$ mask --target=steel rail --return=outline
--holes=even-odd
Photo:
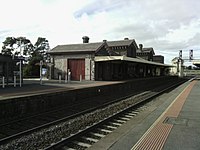
[[[136,95],[136,93],[132,94],[130,94],[119,98],[105,103],[99,106],[94,107],[80,112],[78,113],[76,113],[72,115],[66,116],[68,117],[64,117],[60,119],[55,120],[51,122],[41,125],[38,126],[27,130],[23,131],[20,132],[4,138],[0,139],[0,143],[3,144],[8,143],[10,141],[18,138],[29,134],[42,129],[47,128],[53,125],[55,125],[68,120],[74,118],[75,118],[81,115],[92,112],[92,111],[103,108],[109,105],[117,102],[121,100],[125,99],[134,95]],[[19,119],[18,121],[22,121],[26,119],[29,119],[27,118],[23,119]],[[51,113],[53,112],[48,112],[45,114]],[[85,103],[81,103],[80,105],[84,104]],[[177,83],[180,84],[182,83]],[[12,122],[15,123],[17,122]],[[183,82],[182,80],[181,82]],[[56,111],[58,111],[57,109]],[[39,114],[38,116],[40,116]]]
[[[67,145],[67,143],[68,143],[78,138],[83,136],[84,135],[97,128],[105,124],[114,118],[123,114],[133,108],[138,107],[138,105],[141,105],[160,95],[167,91],[168,91],[184,83],[184,81],[181,81],[168,87],[162,90],[147,97],[142,99],[142,100],[137,102],[132,106],[127,107],[127,108],[120,111],[102,120],[101,121],[94,124],[88,127],[87,127],[83,130],[79,131],[79,132],[69,136],[70,137],[62,138],[62,140],[57,142],[58,143],[53,143],[49,146],[43,149],[46,150],[54,150],[63,149],[61,148]]]

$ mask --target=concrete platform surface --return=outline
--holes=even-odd
[[[66,82],[62,80],[60,83],[58,80],[50,80],[44,79],[41,85],[39,79],[24,79],[24,81],[21,87],[20,87],[18,83],[15,88],[12,82],[10,85],[5,85],[4,89],[0,83],[0,100],[3,99],[7,99],[7,98],[24,96],[31,95],[37,95],[37,94],[53,92],[70,90],[84,88],[90,87],[107,85],[112,84],[120,83],[120,81],[114,81],[110,82],[104,81],[86,81],[84,80],[80,82],[81,81],[71,81],[66,83]]]
[[[156,98],[153,103],[146,110],[141,112],[136,116],[132,119],[124,124],[116,130],[111,133],[90,147],[89,150],[123,150],[149,149],[180,150],[200,150],[200,81],[196,80],[191,82],[187,82],[170,92],[162,95]]]

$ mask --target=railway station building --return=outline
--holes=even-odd
[[[169,66],[162,63],[153,62],[153,58],[154,54],[153,48],[147,49],[143,48],[142,51],[138,47],[134,39],[123,38],[123,40],[111,41],[104,40],[101,42],[89,43],[89,37],[85,36],[83,38],[83,43],[79,44],[58,45],[50,51],[52,68],[51,69],[51,79],[58,79],[60,74],[64,80],[70,71],[71,80],[117,80],[123,80],[135,78],[140,78],[144,77],[157,76],[167,75]],[[144,50],[146,59],[139,57],[139,53],[144,53]]]

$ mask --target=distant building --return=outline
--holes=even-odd
[[[172,66],[170,71],[171,75],[176,75],[182,77],[183,75],[184,66],[183,63],[184,63],[183,59],[180,58],[180,57],[176,57],[173,59],[172,59],[171,63],[172,61]]]
[[[196,67],[200,68],[200,60],[193,60],[193,65],[198,66]]]
[[[12,81],[13,79],[13,61],[11,57],[9,56],[0,54],[0,79],[2,79],[2,77],[5,77],[5,82],[7,83]]]

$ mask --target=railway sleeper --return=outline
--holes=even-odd
[[[98,128],[99,131],[104,133],[107,134],[111,133],[113,131],[103,128]]]
[[[114,130],[118,128],[117,127],[109,125],[104,125],[104,127]]]
[[[82,137],[82,138],[88,141],[90,141],[94,143],[98,142],[99,140],[91,137],[87,137],[86,136]]]

